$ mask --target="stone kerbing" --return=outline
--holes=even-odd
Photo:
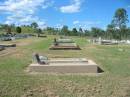
[[[87,60],[87,59],[83,61],[77,58],[74,58],[74,60],[71,58],[72,59],[66,58],[64,59],[66,60],[62,59],[57,59],[59,60],[55,59],[51,59],[49,60],[49,64],[42,65],[35,63],[30,64],[28,69],[29,69],[30,72],[36,72],[51,73],[98,73],[98,67],[96,63],[95,63],[91,60]],[[74,61],[75,59],[78,61]]]

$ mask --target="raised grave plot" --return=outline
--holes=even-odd
[[[92,42],[97,44],[106,45],[115,45],[119,44],[119,41],[115,40],[104,40],[100,38],[98,39],[93,39]]]
[[[86,58],[54,58],[48,59],[48,58],[44,60],[45,59],[42,59],[41,55],[39,58],[40,60],[36,62],[36,61],[29,65],[28,71],[29,70],[31,72],[36,72],[51,73],[98,73],[99,68],[97,64],[91,60],[87,60]],[[40,61],[42,60],[42,62],[38,62]]]
[[[16,47],[16,44],[0,44],[0,46],[7,47]]]
[[[43,34],[38,34],[38,37],[42,37],[46,38],[47,36]]]
[[[79,46],[74,47],[76,46],[52,46],[48,49],[53,50],[81,50]]]
[[[42,65],[37,63],[38,64],[33,64],[29,65],[29,71],[33,72],[37,72],[52,73],[98,73],[98,68],[97,63],[96,65],[93,61],[89,60],[85,61],[80,61],[82,60],[76,59],[77,60],[79,61],[75,61],[75,58],[73,59],[65,58],[67,59],[52,59],[48,60],[48,64],[46,64]]]
[[[74,41],[70,39],[59,39],[57,40],[56,41],[56,42],[61,43],[74,43]]]
[[[0,38],[1,41],[9,41],[17,39],[22,39],[32,37],[32,35],[28,34],[22,34],[10,35],[6,34],[8,35],[1,35]]]
[[[76,48],[77,44],[75,43],[58,43],[59,46],[75,46]]]
[[[4,50],[6,48],[4,46],[0,46],[0,51]]]
[[[106,40],[102,40],[101,43],[103,45],[117,45],[118,43],[114,41]]]
[[[80,50],[80,47],[70,39],[57,39],[59,40],[54,39],[54,42],[49,49],[52,50]]]

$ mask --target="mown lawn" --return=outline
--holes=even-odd
[[[48,49],[52,42],[53,42],[53,38],[57,36],[48,36],[48,38],[36,38],[22,39],[11,42],[13,43],[17,43],[18,47],[16,48],[16,52],[5,56],[0,56],[0,97],[130,97],[130,46],[126,45],[111,46],[107,46],[95,45],[88,42],[86,38],[72,37],[82,49],[83,50],[77,51],[62,51],[51,51]],[[104,71],[104,73],[103,74],[95,75],[79,75],[59,75],[53,74],[55,75],[47,74],[30,74],[26,72],[26,70],[27,66],[31,63],[32,59],[32,54],[36,52],[49,57],[83,57],[94,60]]]

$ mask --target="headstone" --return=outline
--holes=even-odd
[[[47,64],[48,62],[48,58],[43,56],[39,56],[39,54],[35,53],[37,54],[32,55],[34,56],[33,61],[34,62],[42,65],[43,64]]]
[[[102,41],[101,37],[99,37],[98,43],[101,44],[101,40]]]

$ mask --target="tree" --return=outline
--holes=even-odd
[[[114,25],[110,24],[107,26],[106,35],[106,37],[110,39],[114,38],[114,35],[115,29]]]
[[[0,27],[1,30],[7,31],[8,25],[6,24],[1,24]]]
[[[55,35],[56,34],[56,30],[52,27],[48,27],[44,30],[49,34]]]
[[[86,29],[84,32],[85,32],[84,35],[86,36],[90,36],[91,34],[91,32],[90,31]]]
[[[35,22],[34,21],[31,25],[32,28],[36,29],[38,26],[39,25]]]
[[[37,30],[38,26],[39,25],[35,22],[34,21],[31,25],[32,29],[33,27],[33,32],[36,33],[37,33],[38,28]]]
[[[105,33],[105,31],[101,29],[96,27],[92,27],[91,29],[92,37],[102,37]]]
[[[41,33],[42,35],[42,30],[40,29],[41,28],[37,29],[38,38],[40,35]]]
[[[121,28],[121,33],[120,31],[121,35],[121,40],[122,38],[126,39],[127,37],[127,31],[128,29],[126,25],[123,25]]]
[[[11,27],[9,25],[7,28],[7,34],[12,34],[11,31]]]
[[[22,30],[21,27],[16,27],[16,31],[17,33],[21,33]]]
[[[119,29],[120,39],[122,39],[122,32],[123,34],[122,28],[124,28],[124,25],[125,27],[128,22],[129,22],[127,12],[124,8],[121,8],[117,9],[113,18],[112,23],[115,27]]]
[[[76,36],[78,35],[78,32],[76,28],[73,28],[72,31],[73,35]]]
[[[68,26],[64,25],[61,30],[61,33],[65,34],[63,35],[68,35],[69,33]]]
[[[79,28],[79,33],[81,37],[83,34],[83,29],[81,28]]]
[[[106,35],[106,37],[110,39],[120,39],[119,29],[117,29],[114,25],[110,24],[107,26]]]
[[[31,27],[27,25],[23,25],[22,27],[21,25],[22,32],[25,33],[33,33],[34,31],[35,30]]]
[[[11,27],[11,31],[14,32],[16,31],[16,27],[15,24],[11,24],[10,27]]]
[[[42,34],[42,31],[39,27],[38,32],[40,34]]]
[[[130,38],[130,27],[128,27],[127,30],[127,38]]]

